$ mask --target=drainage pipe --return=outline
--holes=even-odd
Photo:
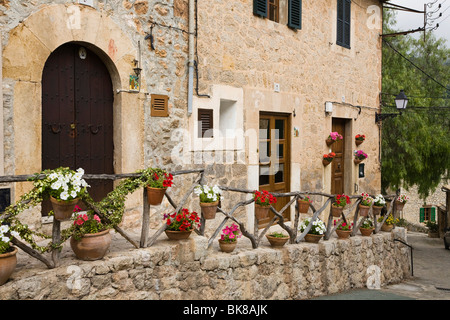
[[[193,96],[193,91],[194,83],[193,85],[194,77],[194,64],[195,28],[195,0],[189,0],[189,26],[188,24],[189,32],[189,38],[188,43],[189,47],[188,66],[188,108],[187,113],[189,117],[192,114]]]

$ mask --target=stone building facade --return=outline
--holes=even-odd
[[[4,175],[31,174],[43,170],[43,131],[47,126],[56,134],[57,124],[46,124],[42,111],[44,102],[43,80],[45,64],[58,49],[70,43],[79,46],[75,59],[83,59],[85,52],[97,56],[108,71],[113,89],[112,109],[113,149],[111,160],[114,173],[129,173],[145,167],[161,167],[171,170],[205,167],[208,183],[230,186],[252,190],[262,188],[275,192],[302,191],[355,194],[363,192],[376,193],[380,192],[380,129],[374,120],[381,89],[381,1],[371,0],[276,1],[277,7],[271,7],[269,2],[242,0],[225,1],[151,0],[27,1],[1,0],[0,15],[2,58],[2,127],[3,143],[0,169]],[[364,162],[364,174],[360,174],[361,168],[353,163],[353,152],[359,148],[369,155]],[[15,200],[31,187],[27,182],[8,185]],[[127,204],[132,217],[139,212],[141,194],[130,196]],[[328,146],[324,141],[336,127],[344,137],[343,142]],[[339,159],[327,166],[322,165],[322,155],[332,151],[339,153]],[[163,113],[155,117],[153,101],[159,97],[164,97]],[[367,139],[357,148],[354,139],[355,134],[364,134]],[[180,180],[174,193],[181,194],[189,185]],[[266,17],[254,7],[261,4],[269,6]],[[254,215],[242,211],[243,217],[251,224]],[[139,75],[139,87],[131,87],[131,79]],[[224,199],[225,207],[237,199]],[[291,23],[295,12],[297,20],[295,26]],[[313,199],[321,205],[323,198]],[[132,224],[134,218],[125,218]]]

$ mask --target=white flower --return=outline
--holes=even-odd
[[[212,191],[216,194],[221,194],[221,190],[216,184],[212,189]]]
[[[54,172],[52,173],[47,177],[51,180],[54,180],[58,178],[58,174]]]
[[[194,188],[194,193],[198,196],[202,193],[202,189],[201,186],[198,186]]]
[[[77,197],[77,193],[74,189],[73,191],[71,191],[70,195],[72,198],[76,198]]]
[[[2,234],[5,233],[9,231],[9,227],[6,225],[1,225],[0,227],[0,231]]]
[[[212,199],[213,197],[214,196],[210,193],[208,193],[207,196],[208,199]]]
[[[7,236],[2,236],[1,238],[2,242],[6,242],[6,243],[10,241],[10,238],[6,237]]]
[[[16,237],[16,238],[20,236],[18,232],[14,231],[12,231],[10,232],[12,236]]]
[[[70,196],[69,195],[67,191],[63,191],[60,195],[61,200],[68,200],[66,199]]]
[[[57,190],[62,186],[60,181],[59,180],[55,181],[55,182],[51,184],[51,189],[56,190]]]

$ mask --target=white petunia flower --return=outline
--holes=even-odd
[[[66,200],[68,199],[69,195],[67,191],[63,191],[60,195],[60,197],[62,200]]]

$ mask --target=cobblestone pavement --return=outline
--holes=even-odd
[[[364,300],[368,299],[373,300],[450,300],[450,250],[445,250],[443,239],[429,238],[425,233],[409,232],[407,233],[408,244],[413,247],[412,253],[413,257],[413,275],[399,284],[388,285],[377,290],[361,289],[353,290],[339,294],[326,296],[317,298],[317,300]]]

